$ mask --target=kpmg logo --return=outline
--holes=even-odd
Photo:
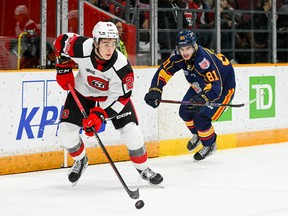
[[[47,129],[55,131],[55,135],[58,128],[59,121],[61,112],[62,112],[64,99],[67,95],[59,93],[59,88],[55,80],[38,80],[34,81],[22,81],[22,103],[21,112],[18,129],[17,130],[16,140],[20,140],[27,137],[29,139],[39,138],[43,138],[44,133]]]

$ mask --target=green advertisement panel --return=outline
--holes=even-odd
[[[219,121],[231,121],[232,119],[232,109],[230,108],[226,108],[224,112],[222,114],[218,120]]]
[[[250,100],[257,98],[256,102],[250,104],[250,119],[262,118],[275,117],[275,76],[261,76],[257,77],[250,77],[249,83],[250,95]]]

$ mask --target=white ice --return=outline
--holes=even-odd
[[[154,216],[158,215],[201,216],[288,216],[288,143],[273,144],[224,150],[219,150],[212,156],[203,161],[197,162],[193,160],[193,155],[172,156],[150,159],[151,168],[164,176],[164,188],[154,187],[140,181],[140,199],[144,200],[145,206],[138,211],[134,205],[137,200],[131,199],[123,188],[114,172],[109,164],[99,165],[90,165],[76,186],[72,188],[67,179],[68,168],[55,170],[11,175],[0,176],[0,216],[18,216],[23,215],[34,216],[94,216],[98,215],[103,216]],[[133,190],[139,185],[137,173],[130,162],[115,163],[118,169],[129,188]]]

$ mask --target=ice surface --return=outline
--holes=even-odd
[[[75,187],[71,187],[67,177],[68,169],[64,169],[11,175],[0,176],[0,214],[4,216],[18,216],[22,215],[33,216],[59,216],[63,215],[70,216],[133,216],[152,216],[156,215],[201,216],[288,216],[288,143],[282,143],[216,151],[214,155],[203,161],[194,162],[192,154],[188,155],[165,157],[150,159],[150,164],[152,169],[161,173],[164,177],[164,188],[150,186],[144,182],[138,182],[139,178],[138,174],[130,162],[115,163],[118,169],[129,188],[134,189],[140,185],[140,199],[144,199],[145,205],[142,209],[138,210],[134,207],[136,200],[131,199],[123,188],[117,177],[109,164],[90,165]]]

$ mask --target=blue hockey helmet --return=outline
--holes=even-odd
[[[195,49],[195,47],[197,40],[196,36],[192,31],[188,30],[184,30],[180,32],[179,33],[176,38],[176,47],[177,49],[181,47],[188,46],[192,45]]]

